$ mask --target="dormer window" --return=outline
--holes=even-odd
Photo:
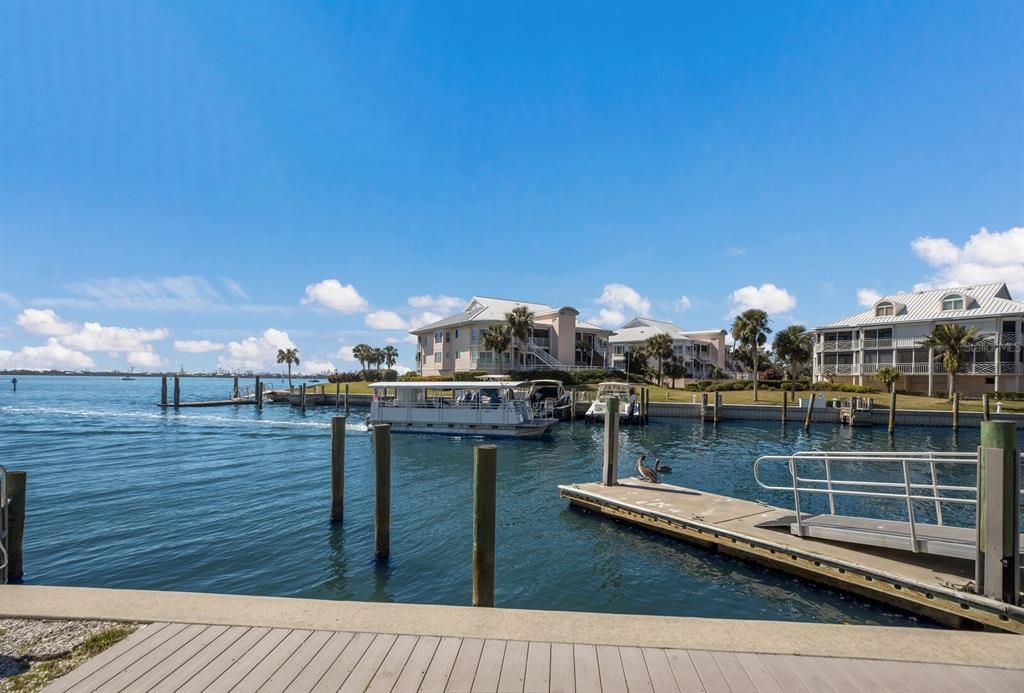
[[[894,308],[894,304],[890,302],[881,302],[876,305],[875,312],[876,317],[889,317],[894,316],[895,311]]]
[[[942,302],[942,310],[944,311],[963,310],[965,302],[963,296],[959,294],[950,294],[943,297]]]

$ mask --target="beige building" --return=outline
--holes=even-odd
[[[668,334],[672,339],[673,354],[683,360],[691,378],[704,379],[710,378],[712,367],[725,371],[726,360],[725,330],[685,331],[672,323],[645,318],[637,317],[615,331],[609,339],[612,367],[626,371],[628,353],[649,338],[657,334]],[[657,364],[652,358],[650,365],[655,368]]]
[[[881,298],[868,310],[814,330],[814,380],[877,386],[873,375],[880,367],[894,367],[904,375],[897,384],[898,389],[932,394],[948,391],[948,379],[940,356],[920,345],[938,324],[955,323],[975,328],[986,344],[971,351],[957,378],[957,389],[967,395],[996,391],[1021,391],[1024,371],[1024,353],[1021,348],[1024,325],[1024,302],[1013,300],[1004,283],[896,294]]]
[[[477,296],[471,299],[462,312],[410,331],[417,339],[416,366],[421,375],[450,375],[456,371],[484,371],[490,373],[506,372],[520,368],[570,370],[605,367],[610,331],[578,319],[579,311],[569,306],[557,308],[542,304]],[[481,335],[491,326],[504,322],[506,313],[518,306],[526,306],[533,315],[534,326],[531,336],[522,347],[522,360],[517,350],[514,364],[512,352],[518,348],[514,340],[507,351],[499,355],[484,349],[481,343]]]

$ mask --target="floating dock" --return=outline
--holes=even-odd
[[[795,518],[794,511],[663,483],[651,483],[628,477],[613,487],[594,482],[559,486],[560,495],[573,507],[643,527],[738,558],[748,560],[842,590],[851,592],[954,627],[986,628],[1024,635],[1024,609],[965,591],[974,581],[974,561],[936,555],[828,541],[791,535],[789,525]]]
[[[164,404],[163,402],[157,405],[164,409],[187,408],[240,405],[251,405],[256,403],[252,396],[247,398],[235,398],[220,400],[216,400],[192,402],[180,402],[176,405],[172,403]]]

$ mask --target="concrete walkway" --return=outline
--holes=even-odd
[[[120,590],[23,586],[1,586],[0,615],[21,617],[82,618],[143,621],[151,624],[57,682],[49,690],[466,690],[569,691],[818,690],[1024,690],[1024,641],[1019,636],[943,630],[449,607]]]

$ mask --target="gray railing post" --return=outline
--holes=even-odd
[[[986,421],[981,423],[981,445],[978,453],[977,532],[976,584],[978,594],[1012,604],[1018,604],[1020,591],[1019,500],[1020,476],[1019,452],[1016,447],[1015,423],[1011,421]]]

